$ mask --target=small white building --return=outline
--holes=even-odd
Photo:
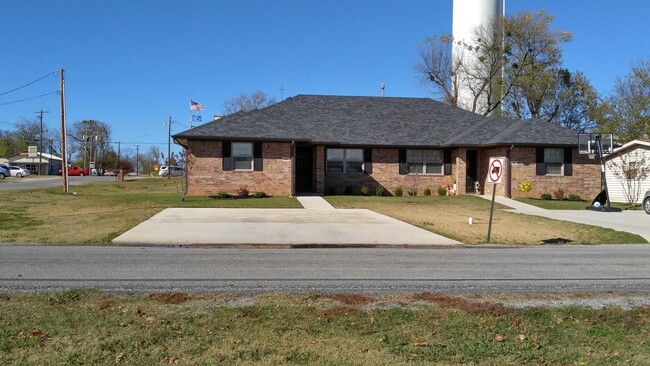
[[[62,158],[50,154],[37,152],[34,156],[30,156],[30,154],[26,152],[11,155],[6,158],[7,162],[6,165],[14,165],[30,171],[31,174],[36,175],[57,175],[62,166]]]
[[[635,178],[640,170],[644,170],[650,172],[650,139],[638,139],[625,144],[606,157],[606,173],[607,185],[610,201],[626,203],[630,200],[639,203],[646,191],[650,190],[650,173],[642,180]]]

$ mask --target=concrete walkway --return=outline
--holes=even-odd
[[[399,247],[424,247],[457,245],[461,243],[384,215],[365,209],[335,209],[321,197],[300,197],[299,200],[305,209],[270,209],[176,208],[166,209],[115,239],[113,243],[124,245],[163,245],[261,247],[372,247],[378,246]]]
[[[597,226],[637,234],[650,242],[650,216],[641,210],[636,211],[631,210],[620,212],[603,212],[586,210],[547,210],[504,197],[496,196],[495,202],[513,208],[505,210],[511,212],[539,216],[553,219]],[[484,195],[480,197],[491,201],[491,195]]]
[[[298,196],[297,199],[305,209],[320,210],[334,210],[335,208],[331,205],[324,199],[318,196]]]

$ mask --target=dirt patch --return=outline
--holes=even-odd
[[[179,304],[183,303],[192,299],[190,295],[183,293],[158,293],[154,294],[151,294],[150,297],[154,301],[165,304]]]
[[[358,294],[334,294],[328,295],[326,297],[336,301],[338,301],[346,305],[364,305],[375,301],[376,299],[372,297],[364,295]]]

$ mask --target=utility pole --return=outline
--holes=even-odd
[[[60,99],[61,121],[61,142],[62,164],[62,171],[63,187],[64,193],[69,193],[68,177],[67,164],[66,147],[67,133],[66,129],[65,116],[65,100],[64,77],[64,68],[59,69],[60,81]]]
[[[168,146],[167,165],[168,175],[168,179],[171,179],[171,165],[170,167],[171,160],[170,149],[171,129],[171,115],[168,120]]]
[[[43,113],[49,113],[49,111],[44,111],[41,109],[40,111],[36,112],[35,113],[39,114],[40,124],[40,139],[39,146],[40,144],[39,151],[39,158],[38,175],[41,175],[42,166],[41,168],[42,162],[43,142]]]
[[[136,177],[139,176],[139,145],[136,145]]]
[[[120,167],[120,155],[121,143],[122,142],[118,141],[118,146],[117,163],[117,169],[119,173]]]

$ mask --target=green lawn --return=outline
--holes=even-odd
[[[73,290],[56,294],[0,294],[0,365],[147,365],[162,364],[197,365],[406,365],[650,365],[650,306],[627,310],[611,307],[596,310],[581,307],[512,309],[501,306],[484,297],[462,298],[426,293],[378,297],[348,294],[319,295],[311,293],[303,295],[268,294],[246,299],[228,295],[154,294],[148,296],[134,296],[107,294],[96,291]]]
[[[181,201],[181,179],[140,179],[116,183],[97,183],[70,187],[71,194],[63,194],[60,187],[44,189],[17,190],[3,196],[3,208],[0,212],[0,242],[36,243],[97,244],[106,243],[162,210],[171,207],[240,207],[263,208],[302,208],[296,198],[284,197],[234,199],[214,199],[206,197],[186,197]]]
[[[112,182],[91,184],[71,187],[72,194],[62,194],[60,186],[47,189],[17,190],[3,196],[3,208],[0,212],[0,242],[70,244],[105,244],[164,209],[172,207],[302,208],[296,198],[286,197],[232,199],[217,199],[205,197],[186,197],[181,201],[182,179],[140,179],[118,183]],[[366,208],[407,222],[468,244],[478,244],[486,241],[490,202],[477,197],[467,195],[454,197],[387,197],[331,196],[325,198],[337,208]],[[578,244],[619,243],[646,243],[644,239],[636,235],[602,228],[504,212],[496,206],[492,234],[492,243],[515,244],[538,244],[559,239],[566,242]],[[468,224],[468,217],[473,217],[473,225]]]
[[[337,208],[366,208],[401,220],[467,244],[477,244],[486,242],[488,229],[490,206],[491,202],[482,198],[470,195],[455,196],[380,197],[370,196],[328,196],[324,198]],[[600,227],[507,212],[499,210],[506,207],[496,204],[494,213],[491,242],[503,244],[537,244],[562,242],[576,244],[607,244],[630,243],[648,243],[645,239],[638,235]],[[468,224],[470,216],[473,221],[473,225]]]

